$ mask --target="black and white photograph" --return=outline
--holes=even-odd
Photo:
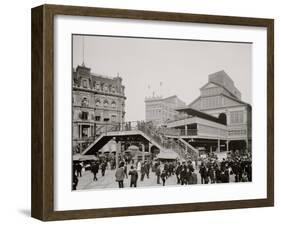
[[[220,183],[252,183],[252,156],[255,152],[252,147],[252,42],[230,42],[199,40],[109,36],[82,34],[72,34],[72,76],[72,102],[72,127],[72,190],[109,189],[133,189],[146,187],[181,186],[215,186]]]

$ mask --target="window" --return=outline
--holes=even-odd
[[[87,80],[84,79],[83,82],[83,84],[82,84],[84,88],[87,88],[88,84],[87,86]]]
[[[108,118],[104,118],[104,122],[107,122],[111,119]]]
[[[101,104],[100,100],[99,99],[96,99],[95,103],[96,101],[96,106],[100,106]]]
[[[114,101],[113,100],[111,104],[112,108],[116,108],[116,102]]]
[[[82,120],[87,120],[88,118],[88,112],[82,112],[81,117]]]
[[[97,82],[95,88],[98,90],[100,90],[100,83]]]
[[[82,126],[82,137],[84,138],[89,136],[89,127],[87,126]]]
[[[104,107],[108,107],[109,103],[108,100],[104,100]]]
[[[116,122],[117,116],[116,115],[112,115],[111,118],[112,122]]]
[[[101,120],[101,116],[95,116],[95,121],[100,121]]]
[[[105,84],[104,85],[103,91],[108,92],[108,86],[109,85]]]
[[[203,98],[202,100],[203,108],[215,108],[221,106],[221,101],[220,96],[212,96],[214,97]]]
[[[83,107],[87,107],[88,105],[88,100],[85,96],[82,100],[81,105]]]
[[[233,111],[235,112],[231,112],[230,118],[230,122],[233,123],[243,123],[243,111]]]

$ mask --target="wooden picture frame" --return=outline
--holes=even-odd
[[[69,6],[53,5],[43,5],[32,9],[32,118],[32,188],[31,213],[32,217],[45,221],[58,220],[90,218],[154,214],[159,214],[181,212],[214,210],[259,207],[274,206],[274,23],[273,19],[251,18],[177,13],[142,11],[120,9],[98,8]],[[232,201],[226,201],[195,203],[183,203],[177,204],[112,208],[90,209],[62,211],[54,211],[54,154],[53,149],[54,141],[53,137],[54,129],[54,15],[86,16],[91,17],[116,18],[160,21],[201,23],[210,24],[248,26],[263,27],[267,29],[267,198],[263,199],[255,199]]]

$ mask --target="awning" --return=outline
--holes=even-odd
[[[80,154],[77,154],[73,155],[73,161],[79,161],[79,159],[80,159],[82,155]]]
[[[165,150],[160,150],[160,152],[157,156],[158,159],[171,159],[173,160],[180,159],[179,155],[174,151],[169,149]]]
[[[132,145],[128,147],[128,150],[139,150],[139,147],[135,146],[136,145]]]
[[[79,161],[96,160],[98,160],[98,158],[94,155],[81,155],[81,158],[80,156]]]

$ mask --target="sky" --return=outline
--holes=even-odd
[[[125,104],[126,115],[124,120],[128,121],[145,120],[145,106],[144,101],[146,96],[159,95],[166,97],[176,95],[187,104],[191,103],[195,99],[200,95],[200,88],[208,82],[208,75],[218,71],[223,70],[231,77],[235,85],[242,94],[242,100],[250,104],[252,101],[252,46],[250,43],[236,43],[201,41],[136,38],[97,36],[73,35],[73,67],[75,68],[84,62],[85,66],[90,67],[92,73],[96,73],[111,77],[119,76],[122,77],[125,88],[125,94],[127,98]]]

